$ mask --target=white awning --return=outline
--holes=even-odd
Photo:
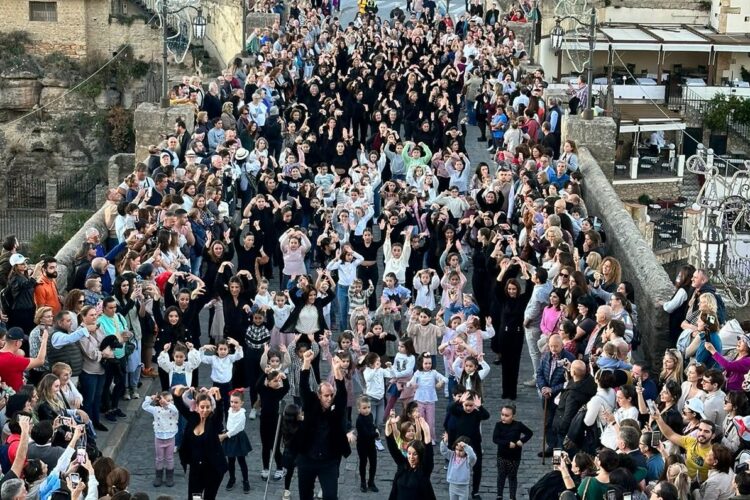
[[[655,52],[663,51],[668,52],[684,52],[707,53],[712,51],[719,52],[750,52],[750,41],[745,34],[720,34],[704,26],[672,25],[652,25],[628,23],[602,24],[597,27],[595,51],[602,52],[611,50]],[[568,50],[585,51],[589,49],[585,34],[569,32],[563,42],[563,48]]]
[[[654,123],[628,124],[620,126],[620,132],[624,133],[649,132],[660,131],[681,130],[685,130],[687,124],[678,122],[669,122],[665,123]]]
[[[719,52],[750,52],[750,45],[714,45],[714,51]]]
[[[711,51],[712,44],[707,41],[703,44],[695,44],[691,43],[687,44],[679,43],[666,43],[662,45],[663,51],[680,52],[703,52],[707,53]]]

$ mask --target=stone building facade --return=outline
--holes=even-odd
[[[161,52],[161,36],[158,30],[152,28],[145,23],[145,19],[134,19],[129,23],[110,17],[110,0],[74,0],[56,1],[0,0],[0,10],[4,13],[0,18],[0,32],[9,32],[18,30],[28,32],[34,42],[27,47],[28,52],[40,55],[58,52],[70,57],[80,59],[93,56],[111,56],[121,45],[128,44],[132,47],[136,58],[147,60],[159,57]]]

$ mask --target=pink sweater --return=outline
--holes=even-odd
[[[553,306],[548,306],[544,308],[540,325],[540,327],[542,334],[547,336],[555,333],[558,327],[558,324],[562,315],[562,310],[556,310]]]
[[[283,273],[289,276],[294,276],[307,274],[304,262],[304,257],[311,245],[306,236],[303,237],[299,247],[295,250],[291,250],[289,247],[288,238],[285,233],[280,239],[284,262]]]

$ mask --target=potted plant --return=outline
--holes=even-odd
[[[722,94],[718,94],[708,101],[704,111],[703,120],[703,125],[710,130],[709,147],[713,149],[715,154],[725,154],[727,147],[727,139],[728,127],[727,118],[731,115],[733,102]]]

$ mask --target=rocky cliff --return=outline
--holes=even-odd
[[[149,73],[149,66],[125,54],[122,61],[115,61],[90,80],[84,80],[102,66],[98,60],[85,63],[69,60],[60,55],[49,55],[43,58],[16,53],[0,73],[0,187],[6,184],[10,176],[21,173],[47,179],[77,176],[81,174],[105,177],[104,172],[109,156],[114,152],[132,149],[132,109],[143,99],[144,73]],[[0,189],[0,208],[6,207],[6,189]]]

